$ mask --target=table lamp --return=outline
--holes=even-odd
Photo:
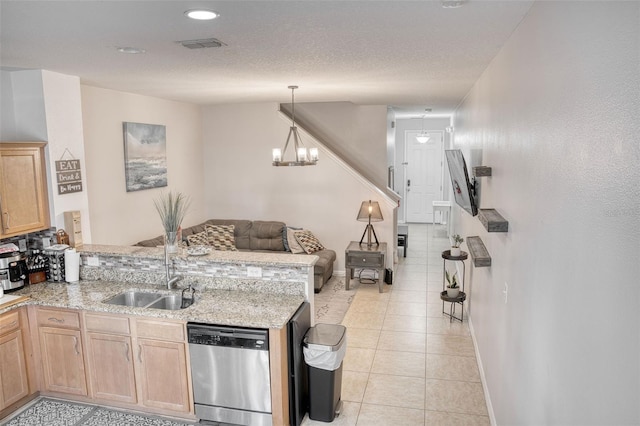
[[[371,222],[378,222],[383,221],[382,213],[378,202],[369,200],[362,202],[357,218],[358,221],[368,222],[364,232],[360,241],[361,245],[366,233],[367,237],[367,248],[372,246],[371,236],[372,232],[375,239],[375,244],[379,245],[375,231]]]

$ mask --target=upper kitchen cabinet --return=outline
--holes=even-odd
[[[31,142],[27,143],[0,143],[0,199],[1,219],[0,238],[4,238],[49,228],[50,224],[49,215],[46,170],[44,150],[46,143]]]

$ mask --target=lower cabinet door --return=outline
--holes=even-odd
[[[21,330],[20,329],[0,337],[0,410],[28,395],[29,391],[27,371]]]
[[[42,355],[43,373],[45,390],[53,392],[59,392],[77,395],[88,396],[81,336],[80,330],[65,329],[50,327],[39,327],[39,336]]]
[[[137,342],[138,348],[138,363],[140,367],[139,375],[141,382],[142,398],[141,402],[144,406],[179,412],[190,412],[190,401],[188,383],[188,376],[186,352],[186,344],[179,342],[170,342],[139,338]]]
[[[87,337],[87,353],[91,382],[91,397],[99,399],[130,403],[137,403],[136,388],[131,340],[130,336],[114,335],[88,332]]]

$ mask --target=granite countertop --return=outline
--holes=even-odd
[[[221,263],[245,263],[284,266],[312,266],[317,262],[318,257],[314,255],[300,254],[293,254],[289,252],[233,251],[224,251],[212,250],[209,254],[202,256],[189,256],[185,250],[181,248],[181,252],[172,255],[172,257],[185,258],[194,258]],[[103,255],[136,257],[145,258],[164,259],[164,251],[162,247],[119,246],[115,245],[106,245],[88,244],[77,249],[80,254],[84,256],[96,256]]]
[[[180,293],[181,289],[168,290],[159,286],[118,282],[81,280],[75,283],[57,283],[47,282],[29,285],[11,294],[30,296],[30,299],[6,308],[0,308],[0,314],[25,305],[33,305],[132,315],[146,317],[153,317],[214,324],[259,328],[282,328],[288,321],[304,300],[303,296],[238,291],[206,289],[196,292],[194,304],[187,308],[178,310],[168,310],[122,306],[102,303],[106,300],[122,292],[130,290],[155,292],[165,294]]]

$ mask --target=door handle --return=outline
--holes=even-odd
[[[125,343],[125,356],[128,363],[130,361],[129,356],[129,352],[130,346],[129,348],[129,343]]]
[[[139,346],[139,350],[138,357],[140,363],[142,363],[142,346],[141,344],[137,345]]]
[[[76,355],[80,355],[80,353],[78,349],[78,338],[75,336],[73,336],[74,342],[74,347],[76,354]]]

